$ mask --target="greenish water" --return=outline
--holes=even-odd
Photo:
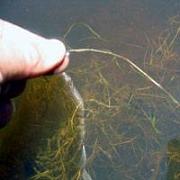
[[[126,63],[108,56],[93,54],[95,53],[83,53],[81,54],[71,54],[71,63],[67,70],[84,99],[85,107],[86,141],[87,157],[87,170],[93,179],[102,180],[129,180],[133,179],[138,180],[175,180],[180,178],[180,109],[158,88],[146,79]],[[72,30],[68,37],[64,40],[66,44],[74,48],[87,48],[108,49],[125,56],[129,58],[151,76],[164,87],[180,102],[180,45],[179,33],[180,23],[180,13],[179,15],[180,4],[179,0],[139,0],[135,1],[131,0],[103,0],[95,1],[79,0],[75,1],[55,0],[50,1],[30,0],[20,0],[14,1],[12,0],[0,1],[0,17],[20,25],[32,31],[48,37],[52,37],[61,38],[71,24],[82,22],[91,26],[95,31],[101,35],[102,39],[94,38],[87,28],[80,26]]]

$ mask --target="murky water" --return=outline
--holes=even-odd
[[[180,110],[176,103],[174,103],[170,97],[146,78],[139,72],[123,61],[114,57],[92,53],[71,53],[71,62],[67,72],[71,75],[83,98],[85,103],[86,138],[87,158],[87,170],[93,179],[102,180],[111,180],[128,179],[143,180],[180,179],[180,134],[179,130],[180,122]],[[116,53],[127,57],[147,73],[159,83],[178,101],[180,101],[180,45],[180,13],[179,15],[180,4],[179,0],[139,0],[135,1],[131,0],[104,0],[98,1],[76,0],[63,1],[54,0],[50,1],[30,0],[22,1],[5,0],[0,2],[0,17],[22,26],[32,31],[51,38],[62,38],[70,26],[74,23],[81,23],[69,33],[64,40],[66,44],[72,48],[93,48],[105,50],[110,50]],[[82,23],[86,23],[101,36],[97,36],[88,30],[87,26],[82,26]]]

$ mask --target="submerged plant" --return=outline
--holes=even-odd
[[[161,56],[160,62],[164,72],[165,57],[172,58],[171,54],[175,52],[174,46],[179,34],[178,28],[173,38],[158,41],[157,46],[152,49],[143,69],[127,57],[119,55],[113,51],[91,48],[73,48],[69,47],[69,52],[73,54],[84,53],[91,53],[92,57],[89,61],[77,68],[68,71],[74,78],[74,82],[78,81],[83,101],[74,87],[71,80],[65,74],[61,77],[37,79],[29,84],[25,93],[19,101],[19,106],[15,115],[15,121],[8,127],[10,132],[1,142],[5,148],[1,148],[2,156],[13,162],[12,166],[6,166],[13,171],[12,177],[17,177],[17,173],[19,179],[28,178],[36,180],[45,179],[77,180],[89,178],[85,168],[90,172],[93,179],[111,179],[119,177],[123,179],[147,179],[152,178],[157,179],[166,150],[161,144],[167,131],[174,131],[169,127],[164,130],[162,126],[168,122],[170,126],[173,123],[179,123],[176,112],[179,107],[179,101],[162,83],[162,81],[155,78],[156,71],[148,71],[150,66],[154,67],[156,61]],[[93,28],[86,24],[82,23],[78,23],[70,26],[63,38],[67,38],[74,28],[83,26],[88,29],[93,39],[105,41]],[[167,154],[169,158],[169,163],[178,159],[178,152],[170,149]],[[135,76],[141,78],[138,82],[133,84],[129,82],[127,76],[134,76],[138,74],[142,76]],[[86,125],[87,132],[84,144],[84,125]],[[94,53],[102,56],[104,60],[98,61],[99,58]],[[161,106],[163,116],[158,114],[158,110]],[[15,148],[9,146],[8,141],[17,146]],[[173,115],[169,118],[167,115],[168,110]],[[87,153],[87,163],[86,160],[86,154],[84,145],[86,145]],[[28,171],[25,169],[28,163]],[[29,168],[32,174],[29,175]],[[175,176],[179,177],[178,172]],[[17,143],[17,136],[19,140]],[[85,104],[84,108],[83,100]]]
[[[62,88],[60,93],[64,101],[63,109],[65,117],[63,123],[59,129],[53,136],[48,139],[47,144],[44,148],[40,149],[40,151],[37,155],[35,163],[36,164],[35,169],[35,175],[30,179],[44,179],[42,178],[51,179],[58,179],[67,180],[71,179],[78,180],[82,178],[83,173],[85,166],[86,156],[84,146],[84,115],[83,111],[84,109],[82,100],[78,92],[75,88],[70,78],[64,73],[63,76],[60,77],[62,82],[61,83]],[[61,121],[63,120],[61,117]]]
[[[159,117],[156,110],[159,108],[159,103],[165,109],[172,111],[176,110],[171,102],[179,109],[179,101],[167,90],[148,73],[128,58],[117,54],[112,51],[90,48],[73,48],[69,47],[69,52],[73,54],[78,53],[96,53],[106,57],[110,61],[112,70],[117,76],[113,77],[108,65],[105,61],[97,61],[96,57],[79,68],[72,69],[68,72],[75,77],[74,81],[82,85],[80,89],[85,105],[85,122],[87,130],[86,141],[86,147],[88,156],[86,165],[94,180],[100,178],[112,179],[112,177],[121,177],[125,179],[146,179],[151,177],[157,179],[165,152],[161,145],[163,138],[161,137],[165,132],[160,128],[163,122],[164,117]],[[79,109],[78,103],[73,108],[72,113],[67,117],[63,128],[58,131],[54,136],[50,138],[46,144],[45,148],[41,149],[37,157],[35,169],[36,173],[33,179],[60,179],[64,180],[73,179],[77,180],[83,178],[83,171],[85,164],[85,152],[81,146],[77,148],[78,141],[83,139],[79,135],[79,128],[74,120]],[[153,84],[146,83],[142,87],[124,84],[120,81],[120,77],[127,75],[123,65],[120,62],[121,60],[131,67],[135,73],[137,72]],[[167,40],[161,41],[160,46],[151,52],[150,59],[156,57],[159,52],[163,53],[162,58],[172,51],[173,51],[173,44],[176,40],[179,32],[179,30],[171,41]],[[66,39],[73,29],[82,25],[89,30],[92,35],[91,38],[106,41],[93,28],[86,24],[82,23],[78,23],[70,26],[64,36]],[[164,93],[154,91],[152,84]],[[146,171],[147,175],[138,174],[139,170]],[[154,65],[154,61],[150,61],[149,65]],[[82,162],[78,165],[73,163],[75,162]]]
[[[178,114],[179,104],[179,100],[166,89],[161,78],[159,81],[154,78],[156,74],[156,64],[152,57],[157,59],[161,50],[162,55],[159,64],[163,61],[163,67],[161,63],[160,74],[163,70],[163,74],[171,72],[174,77],[172,68],[170,72],[165,66],[166,62],[173,57],[179,57],[175,51],[175,49],[179,34],[179,27],[175,30],[175,35],[168,38],[168,40],[161,41],[158,47],[154,45],[150,47],[151,53],[146,55],[144,70],[129,59],[114,52],[109,50],[96,49],[92,48],[69,48],[70,53],[74,54],[79,53],[84,53],[88,54],[90,52],[92,56],[91,60],[84,65],[80,65],[80,68],[71,69],[69,72],[74,76],[75,82],[77,78],[81,88],[80,88],[85,104],[87,134],[86,141],[88,156],[87,166],[94,179],[105,177],[112,180],[112,177],[121,177],[125,179],[146,179],[152,177],[156,179],[159,175],[160,167],[165,154],[162,143],[164,140],[163,135],[167,133],[162,127],[164,123],[173,121],[165,116],[159,115],[160,107],[163,113],[168,112],[174,114]],[[136,72],[144,77],[146,81],[141,78],[142,83],[131,85],[121,82],[121,77],[125,77],[127,73],[124,67],[124,62],[134,70],[130,71],[134,76]],[[95,30],[86,25],[85,26],[93,34],[94,38],[105,41]],[[143,177],[137,173],[140,169],[149,174]],[[73,24],[66,33],[66,38],[77,24]],[[98,62],[98,58],[93,53],[101,55],[104,60]],[[84,23],[78,23],[77,26],[84,26]],[[177,124],[180,121],[175,116]],[[105,173],[108,166],[109,172]],[[154,69],[149,71],[152,66]],[[152,84],[148,83],[149,80]]]

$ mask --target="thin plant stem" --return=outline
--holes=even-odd
[[[63,38],[66,39],[67,37],[73,29],[79,26],[83,26],[88,29],[91,34],[98,39],[102,39],[103,41],[103,39],[92,27],[85,23],[80,22],[78,23],[73,23],[68,29],[64,35]]]
[[[115,57],[122,60],[126,62],[134,68],[150,81],[156,86],[164,92],[172,101],[178,108],[180,105],[179,101],[169,92],[159,83],[153,78],[149,75],[143,70],[134,63],[131,60],[124,56],[120,55],[108,50],[104,50],[89,48],[81,48],[79,49],[70,49],[69,51],[70,53],[74,53],[91,52],[98,53],[107,55]]]

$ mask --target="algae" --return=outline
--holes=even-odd
[[[108,50],[101,50],[90,48],[69,48],[72,53],[90,52],[91,57],[86,56],[86,62],[78,68],[70,69],[69,72],[74,79],[75,84],[78,84],[81,93],[85,104],[85,108],[83,108],[82,101],[71,96],[72,85],[57,77],[51,81],[48,77],[40,80],[35,80],[34,84],[29,86],[22,99],[16,101],[21,105],[17,108],[14,118],[18,120],[18,124],[14,119],[8,127],[2,131],[1,152],[3,158],[11,161],[2,166],[2,173],[9,171],[14,179],[19,172],[19,177],[25,178],[31,174],[31,179],[81,179],[81,176],[88,176],[84,170],[86,157],[83,140],[84,132],[83,109],[85,110],[85,114],[87,133],[85,141],[87,152],[87,170],[94,179],[115,180],[120,177],[123,179],[157,179],[174,178],[178,179],[179,175],[179,148],[177,147],[178,137],[174,144],[173,139],[179,135],[179,101],[178,97],[179,81],[179,70],[175,68],[179,65],[179,55],[177,49],[179,34],[179,20],[176,18],[171,21],[172,27],[164,32],[156,39],[151,39],[146,36],[148,46],[143,60],[143,64],[138,66],[130,59]],[[94,29],[87,25],[85,25],[93,35],[94,39],[105,40]],[[64,36],[65,39],[75,25],[73,24]],[[22,118],[17,118],[19,113],[22,114]],[[30,172],[26,170],[26,167],[31,167]],[[100,56],[93,55],[94,52],[99,53]],[[78,26],[85,24],[78,22]],[[61,84],[60,82],[65,82],[65,86]],[[33,123],[27,123],[33,119]],[[119,58],[125,59],[121,62]],[[2,132],[7,130],[7,134]],[[31,94],[26,95],[27,91]],[[15,168],[14,169],[14,165],[19,165]],[[9,144],[14,145],[12,148]]]
[[[0,159],[1,179],[64,179],[62,180],[71,179],[80,179],[84,167],[83,163],[84,159],[82,151],[84,146],[83,142],[84,132],[83,102],[79,94],[75,88],[69,76],[64,73],[63,74],[53,78],[48,77],[35,79],[28,83],[26,89],[20,98],[17,98],[16,103],[16,110],[11,121],[8,126],[1,130],[0,155]]]

